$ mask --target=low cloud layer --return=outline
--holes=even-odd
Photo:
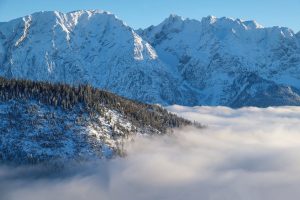
[[[280,200],[285,199],[290,200],[299,199],[300,193],[299,187],[300,183],[300,132],[300,107],[285,107],[261,109],[257,108],[245,108],[237,110],[221,107],[201,107],[191,108],[175,106],[167,108],[186,118],[207,124],[208,129],[200,130],[189,128],[177,130],[173,136],[150,137],[137,137],[134,143],[128,144],[128,157],[94,163],[74,169],[63,175],[56,175],[36,177],[35,170],[17,168],[13,169],[4,167],[0,168],[0,200],[41,200],[70,200],[98,199],[147,200],[160,199],[169,200],[195,200],[203,199],[222,200],[261,200],[265,199]]]

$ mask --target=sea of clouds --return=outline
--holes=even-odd
[[[63,175],[39,176],[34,176],[35,169],[28,169],[5,167],[0,167],[0,200],[7,200],[87,200],[93,200],[97,199],[106,200],[152,200],[156,199],[171,200],[265,200],[298,200],[300,196],[300,107],[256,108],[244,108],[236,110],[224,107],[191,107],[171,106],[169,110],[191,120],[195,120],[207,125],[206,129],[197,129],[189,127],[175,131],[174,135],[154,137],[137,137],[134,142],[127,145],[128,157],[92,163],[85,166],[72,168],[69,172]]]

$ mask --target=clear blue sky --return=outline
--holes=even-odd
[[[170,14],[177,14],[182,16],[196,19],[200,19],[205,16],[212,15],[219,17],[229,17],[245,19],[254,19],[264,26],[286,26],[291,28],[296,32],[300,31],[300,0],[0,0],[0,21],[7,21],[14,18],[23,16],[37,11],[46,10],[56,10],[65,12],[82,9],[99,9],[109,11],[115,14],[129,25],[135,28],[146,27],[150,25],[159,23]]]

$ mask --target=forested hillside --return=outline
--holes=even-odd
[[[4,162],[23,163],[38,163],[53,160],[69,159],[74,160],[83,160],[96,157],[105,158],[109,158],[118,155],[123,155],[123,141],[137,134],[166,134],[170,129],[193,124],[191,122],[175,115],[156,105],[149,105],[128,100],[108,92],[99,90],[87,85],[82,85],[75,87],[62,84],[53,84],[42,82],[36,82],[21,80],[8,80],[0,77],[0,160]]]

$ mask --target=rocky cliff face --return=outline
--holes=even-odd
[[[264,28],[254,21],[243,21],[238,19],[207,17],[200,21],[187,19],[172,15],[159,25],[136,31],[126,25],[110,13],[99,11],[76,11],[66,14],[55,12],[41,12],[8,22],[0,23],[0,75],[10,78],[20,78],[53,82],[60,82],[75,85],[87,83],[98,88],[105,89],[129,98],[149,103],[193,105],[260,106],[285,105],[300,105],[300,99],[298,90],[300,86],[300,35],[287,28],[280,27]],[[266,103],[261,103],[265,97],[269,99]],[[256,77],[254,82],[250,77]],[[259,102],[253,99],[261,99]]]

